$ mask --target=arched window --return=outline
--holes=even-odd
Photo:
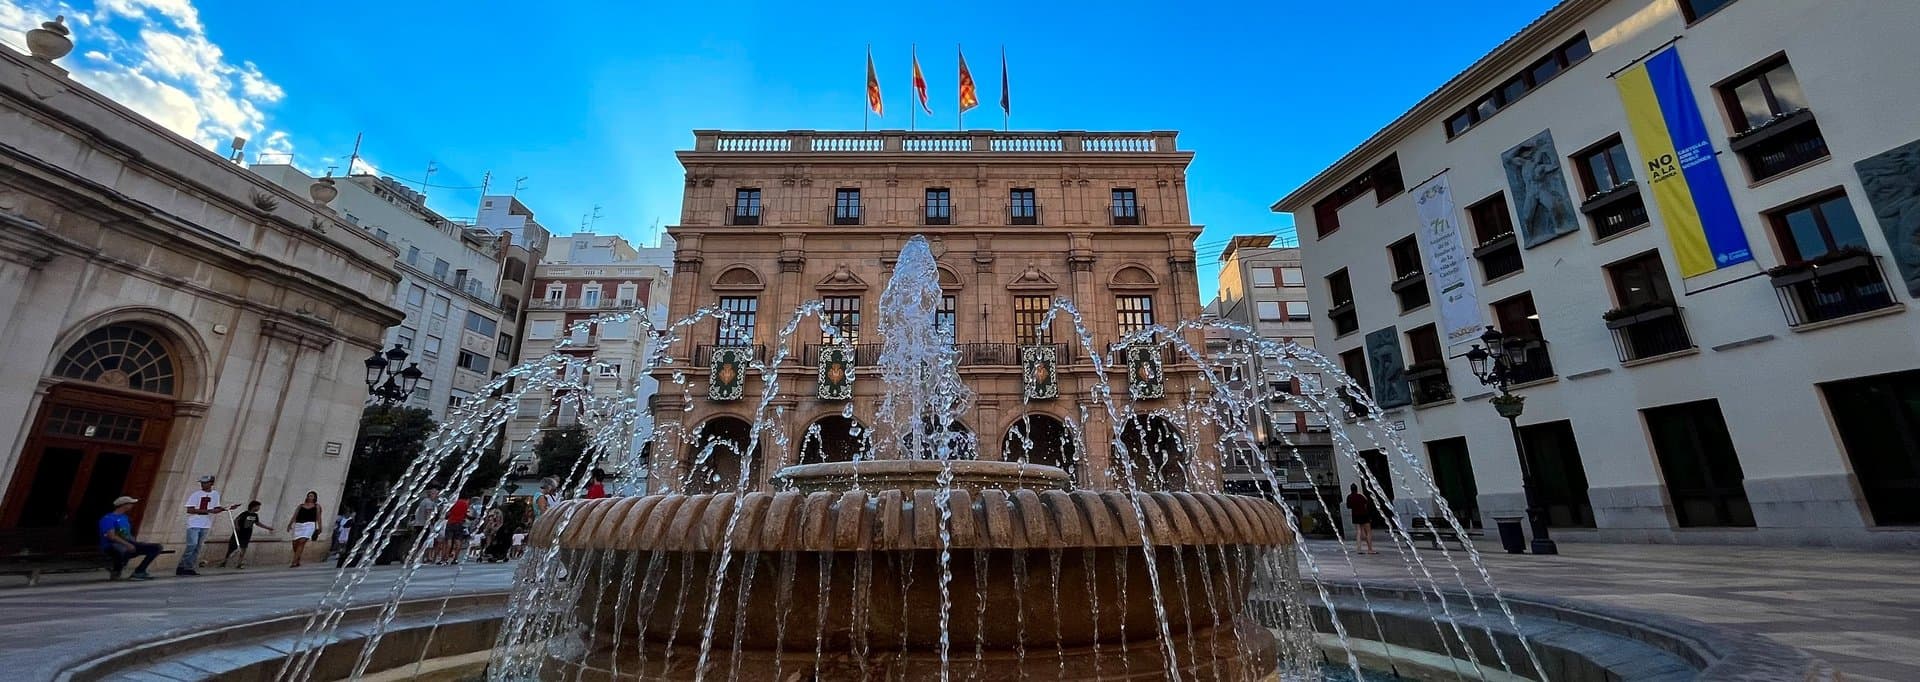
[[[1080,436],[1061,420],[1050,415],[1037,413],[1022,418],[1011,426],[1004,441],[1004,460],[1057,467],[1071,471],[1077,458],[1077,442]]]
[[[1130,482],[1134,489],[1156,491],[1185,491],[1188,485],[1188,459],[1181,435],[1171,422],[1157,415],[1141,415],[1127,422],[1120,442],[1126,450],[1129,462],[1117,465],[1126,467],[1120,471]]]
[[[860,456],[871,452],[872,434],[857,420],[840,415],[831,415],[815,421],[803,436],[800,463],[807,464],[853,460]]]
[[[173,395],[175,391],[175,366],[166,346],[156,337],[139,328],[126,325],[113,325],[92,331],[73,344],[61,357],[53,372],[55,376],[150,393]]]
[[[744,420],[734,416],[721,416],[708,421],[698,434],[688,453],[686,494],[730,492],[739,489],[743,475],[747,478],[746,487],[750,490],[759,484],[759,447],[757,442],[750,454],[747,449],[752,435],[752,426]]]

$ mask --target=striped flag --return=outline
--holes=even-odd
[[[883,102],[880,84],[878,80],[871,54],[870,48],[867,63],[867,76],[866,91],[869,108],[877,116],[883,115]]]
[[[912,57],[913,86],[923,109],[930,115],[933,114],[928,103],[928,98],[926,82],[920,66],[917,60],[917,48]]]
[[[957,47],[957,53],[959,54],[958,65],[959,90],[958,95],[960,112],[963,113],[978,105],[976,86],[965,61],[963,53],[959,53]]]

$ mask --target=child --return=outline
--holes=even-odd
[[[342,510],[336,519],[331,546],[328,558],[333,559],[342,558],[342,554],[351,551],[351,540],[353,536],[356,512],[350,507]]]
[[[262,503],[256,500],[249,503],[245,511],[233,517],[233,538],[228,550],[219,566],[225,567],[230,560],[235,560],[235,569],[243,569],[246,552],[250,544],[251,534],[256,527],[269,533],[273,532],[271,527],[266,526],[260,522],[260,511]]]

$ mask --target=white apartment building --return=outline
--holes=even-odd
[[[531,209],[511,195],[485,195],[474,226],[502,238],[504,247],[498,297],[503,316],[496,355],[516,360],[520,357],[518,342],[525,337],[525,319],[523,314],[528,300],[534,297],[530,280],[534,267],[542,261],[550,241],[550,232],[539,223]],[[505,367],[495,367],[496,372],[503,371]]]
[[[426,206],[424,196],[391,178],[357,175],[334,180],[339,195],[328,205],[344,219],[394,247],[401,254],[393,266],[402,275],[391,304],[405,312],[406,320],[387,331],[387,347],[397,344],[411,353],[407,362],[418,364],[424,375],[406,405],[432,410],[436,420],[444,420],[449,410],[481,392],[489,380],[513,358],[511,332],[502,337],[501,320],[509,318],[498,296],[505,242],[497,235],[449,220]],[[289,164],[252,165],[253,171],[282,186],[303,193],[315,180]]]
[[[601,363],[594,377],[597,391],[603,381],[610,390],[631,391],[640,407],[648,406],[659,385],[656,379],[641,369],[652,343],[651,329],[663,327],[672,273],[649,260],[659,257],[650,249],[636,249],[621,236],[587,233],[552,237],[548,258],[534,269],[519,362],[533,361],[556,351]],[[548,394],[528,394],[507,429],[508,449],[516,464],[531,464],[541,429],[577,423],[571,405]],[[576,330],[575,325],[592,317],[643,307],[648,315],[620,322],[597,322]],[[644,471],[614,471],[623,477],[620,489],[644,490]],[[650,421],[639,425],[629,455],[638,456],[651,430]],[[569,337],[574,342],[562,347],[559,342]]]
[[[1566,0],[1273,206],[1296,216],[1319,347],[1368,387],[1454,509],[1480,517],[1516,514],[1525,507],[1515,440],[1524,448],[1556,540],[1779,543],[1913,548],[1920,543],[1920,318],[1908,311],[1920,289],[1920,87],[1919,3],[1746,0]],[[1529,357],[1509,374],[1524,401],[1516,438],[1464,358],[1484,323],[1520,340]],[[1366,452],[1369,469],[1422,489],[1400,458]],[[1414,511],[1429,502],[1400,488],[1398,508]]]

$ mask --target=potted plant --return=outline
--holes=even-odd
[[[1868,264],[1872,257],[1872,252],[1863,246],[1853,245],[1844,245],[1812,258],[1779,265],[1765,271],[1773,280],[1775,286],[1784,286],[1816,277],[1821,269],[1831,272],[1839,272],[1853,269]]]
[[[1619,329],[1636,323],[1668,316],[1676,306],[1672,301],[1654,300],[1614,308],[1603,313],[1602,317],[1609,329]]]
[[[1443,373],[1445,369],[1444,362],[1438,359],[1433,359],[1410,364],[1404,369],[1408,379],[1417,379],[1437,374]]]
[[[1489,401],[1495,408],[1497,413],[1504,418],[1513,419],[1521,415],[1524,407],[1524,396],[1512,394],[1502,394],[1494,397]]]

